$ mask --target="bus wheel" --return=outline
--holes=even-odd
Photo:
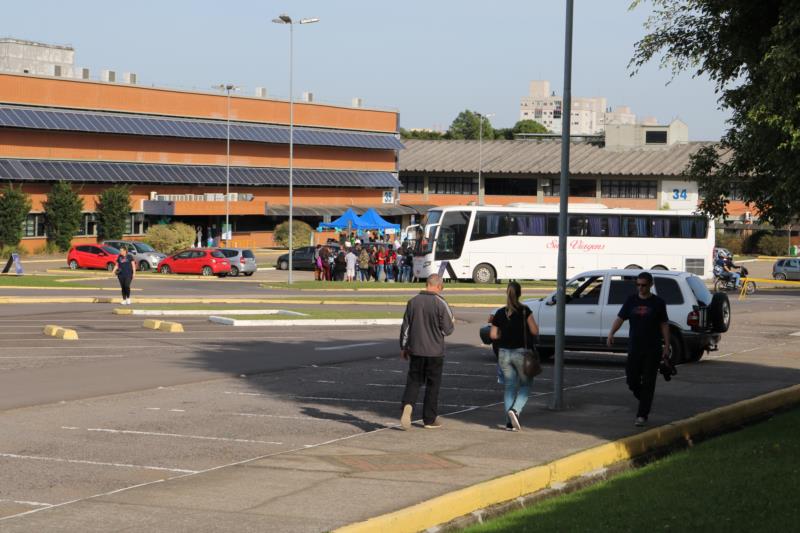
[[[667,271],[669,270],[666,266],[662,265],[659,264],[652,267],[651,270],[658,270]]]
[[[473,273],[472,278],[475,283],[479,283],[483,284],[490,283],[494,283],[496,277],[496,273],[494,268],[490,265],[486,263],[482,263],[475,267]]]
[[[625,267],[626,270],[643,270],[643,269],[640,265],[632,264]]]

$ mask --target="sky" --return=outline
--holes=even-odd
[[[0,36],[74,46],[76,67],[88,67],[96,77],[102,69],[138,73],[139,84],[208,91],[221,82],[242,86],[242,94],[254,94],[255,87],[266,87],[270,96],[288,98],[289,28],[270,21],[283,12],[296,19],[319,16],[321,22],[294,27],[294,97],[312,91],[315,101],[349,105],[353,97],[362,97],[365,106],[400,110],[401,127],[446,129],[460,111],[467,109],[494,115],[494,127],[511,127],[519,118],[519,99],[527,94],[530,80],[547,79],[558,95],[562,93],[565,0],[407,0],[390,2],[383,0],[73,0],[3,1]],[[674,77],[653,63],[631,78],[628,66],[635,42],[645,34],[643,23],[649,13],[649,4],[629,12],[630,0],[575,0],[572,96],[605,96],[610,106],[629,105],[639,118],[654,116],[663,124],[677,117],[687,123],[691,140],[718,140],[723,133],[729,113],[719,110],[713,82],[686,74]]]

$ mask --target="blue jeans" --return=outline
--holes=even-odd
[[[401,281],[408,282],[412,281],[412,267],[410,266],[402,266],[401,269]]]
[[[384,265],[382,265],[378,264],[377,266],[376,264],[376,270],[375,281],[381,281],[381,277],[384,272]]]
[[[731,272],[730,275],[734,282],[736,287],[739,288],[741,285],[740,278],[741,276],[739,272]]]
[[[512,349],[500,348],[498,361],[505,380],[505,386],[504,403],[506,412],[512,409],[519,415],[527,402],[530,391],[531,384],[531,380],[525,376],[523,372],[524,358],[524,348]]]

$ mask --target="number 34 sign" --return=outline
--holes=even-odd
[[[687,200],[688,198],[687,189],[683,188],[684,189],[679,189],[675,188],[677,189],[672,189],[672,199],[675,200]]]

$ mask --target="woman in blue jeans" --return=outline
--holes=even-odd
[[[507,303],[505,307],[497,311],[493,317],[490,333],[491,339],[496,341],[499,351],[498,361],[504,377],[505,385],[504,405],[507,414],[506,429],[513,431],[517,431],[521,429],[519,418],[529,396],[531,384],[531,379],[527,378],[523,371],[526,340],[525,335],[527,330],[532,337],[538,335],[538,327],[529,308],[520,302],[521,290],[519,283],[511,281],[507,288]],[[532,338],[528,337],[527,346],[532,347]]]

